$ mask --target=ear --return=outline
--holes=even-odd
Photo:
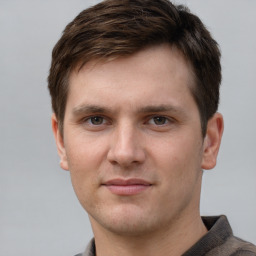
[[[201,166],[202,169],[211,169],[215,167],[218,153],[224,128],[224,124],[223,117],[220,113],[215,113],[213,117],[208,121],[206,135],[204,139],[203,152],[203,156]]]
[[[52,114],[51,120],[52,126],[52,128],[54,135],[57,147],[58,154],[60,158],[60,165],[62,169],[67,170],[68,170],[68,164],[67,159],[66,152],[64,144],[63,137],[59,129],[59,127],[57,119],[55,114]]]

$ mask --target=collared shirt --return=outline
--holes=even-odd
[[[201,239],[188,250],[181,256],[256,256],[256,246],[250,243],[240,239],[234,236],[231,228],[226,216],[222,215],[223,216],[209,217],[201,217],[208,231]],[[93,238],[88,245],[86,250],[83,254],[79,254],[75,256],[95,256],[95,244]]]

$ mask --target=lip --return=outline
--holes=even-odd
[[[126,196],[139,194],[148,189],[153,185],[149,182],[145,180],[141,179],[113,179],[112,180],[108,180],[108,181],[103,183],[102,185],[106,187],[109,191],[113,193],[113,194]]]

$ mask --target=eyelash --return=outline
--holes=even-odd
[[[148,123],[150,123],[151,119],[154,123],[152,123],[152,125],[161,126],[167,125],[166,124],[171,122],[170,118],[168,118],[164,116],[158,115],[160,116],[153,116],[149,119]],[[156,124],[157,120],[158,122],[160,118],[160,123],[162,124]],[[164,120],[164,123],[161,123],[161,118],[163,122]]]
[[[99,126],[106,123],[107,122],[105,117],[98,115],[94,115],[96,116],[91,116],[86,118],[81,121],[84,123],[90,123],[91,126]],[[94,117],[94,119],[98,118],[102,119],[102,123],[98,124],[93,124],[92,120]]]
[[[161,115],[154,115],[147,118],[145,124],[149,124],[159,126],[159,127],[167,125],[168,123],[172,123],[175,121],[172,118],[163,116]],[[92,126],[96,126],[95,127],[103,125],[108,123],[107,119],[103,116],[99,115],[95,115],[83,119],[82,122],[83,123],[87,123]],[[94,119],[101,119],[101,122],[97,124],[93,123],[95,121],[97,122],[97,120],[92,121]],[[164,121],[164,122],[160,124],[156,124],[156,121],[161,121],[159,122]],[[158,120],[156,119],[160,119],[161,120]]]

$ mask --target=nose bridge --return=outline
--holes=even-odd
[[[109,152],[109,160],[113,162],[117,163],[120,165],[130,165],[131,163],[138,162],[136,163],[143,161],[144,157],[144,154],[142,146],[140,143],[139,136],[139,129],[131,121],[127,120],[122,120],[122,121],[118,123],[113,132],[113,135],[111,145]]]

